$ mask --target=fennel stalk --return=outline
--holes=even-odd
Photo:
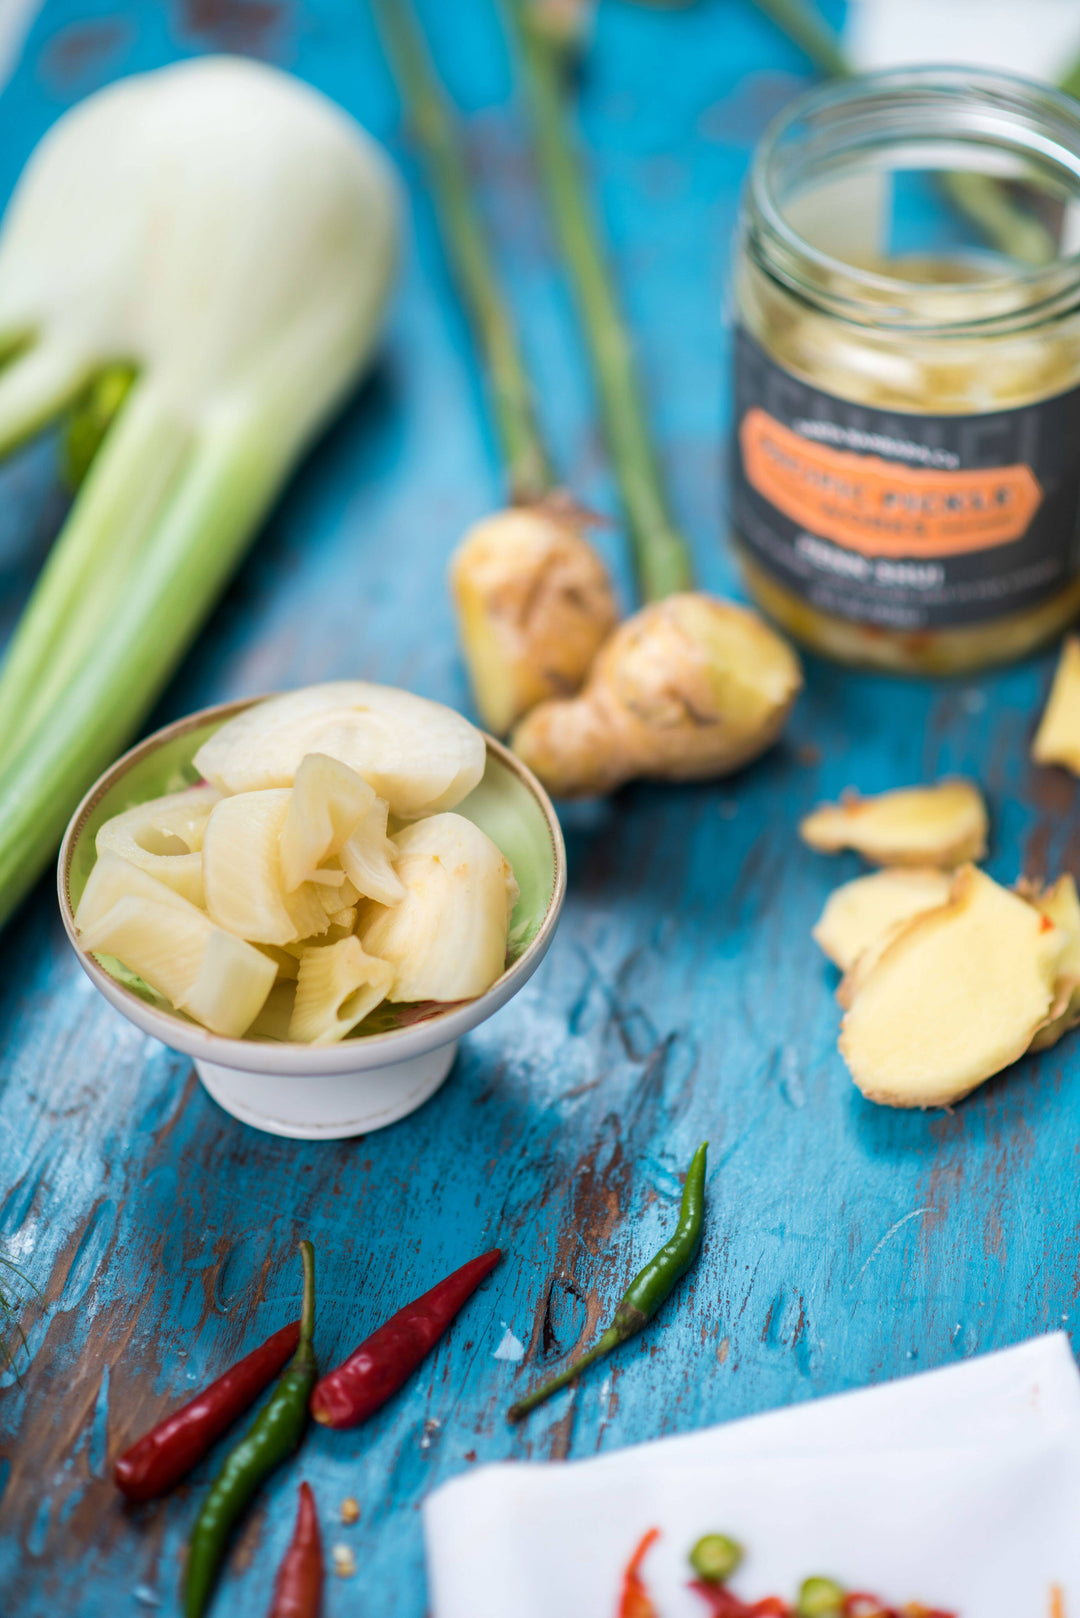
[[[0,345],[13,353],[0,377],[0,453],[73,404],[93,458],[13,637],[0,676],[0,921],[4,921],[45,865],[82,793],[130,739],[166,683],[303,451],[355,380],[369,356],[391,277],[396,247],[395,192],[378,150],[341,111],[309,88],[268,67],[236,58],[210,56],[120,81],[74,107],[43,138],[19,183],[0,234]]]

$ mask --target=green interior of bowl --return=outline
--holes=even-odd
[[[487,833],[511,863],[520,891],[511,922],[507,960],[508,968],[521,956],[541,928],[554,895],[557,877],[555,848],[544,810],[525,781],[489,747],[486,771],[479,785],[456,809]],[[133,760],[96,799],[71,842],[66,886],[73,911],[77,907],[96,859],[95,836],[105,820],[146,800],[184,789],[200,780],[191,760],[205,740],[232,714],[227,713],[177,734]],[[423,1006],[393,1004],[378,1008],[350,1037],[382,1033],[438,1015],[449,1008],[430,1002]],[[187,1019],[121,963],[103,955],[96,957],[110,974],[141,998],[183,1021]]]

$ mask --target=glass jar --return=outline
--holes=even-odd
[[[957,672],[1017,657],[1062,629],[1080,604],[1080,103],[1047,87],[992,71],[928,68],[891,71],[829,84],[800,98],[766,131],[747,182],[737,248],[732,527],[748,590],[774,619],[809,647],[841,660],[904,671]]]

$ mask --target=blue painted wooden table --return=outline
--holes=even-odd
[[[297,1237],[316,1239],[321,1287],[318,1349],[328,1363],[442,1273],[496,1242],[508,1259],[409,1387],[363,1430],[340,1436],[317,1430],[268,1490],[238,1545],[216,1612],[262,1614],[302,1476],[313,1481],[331,1540],[354,1548],[361,1573],[329,1589],[327,1613],[417,1618],[426,1610],[418,1506],[430,1489],[482,1459],[579,1456],[944,1363],[1074,1321],[1080,1273],[1074,1188],[1080,1123],[1080,1044],[1074,1039],[987,1085],[953,1114],[906,1115],[864,1103],[837,1056],[833,979],[808,937],[826,892],[856,867],[811,856],[794,838],[795,818],[819,797],[966,771],[983,780],[994,810],[993,874],[1080,869],[1074,783],[1028,766],[1027,744],[1050,664],[1043,659],[974,681],[937,685],[855,676],[815,662],[785,743],[739,779],[681,791],[642,786],[566,815],[571,891],[556,948],[526,991],[466,1042],[450,1082],[420,1113],[380,1134],[341,1144],[302,1145],[257,1134],[218,1111],[183,1060],[141,1036],[99,999],[66,946],[48,881],[0,939],[0,1250],[22,1265],[44,1296],[26,1307],[22,1383],[0,1379],[0,1611],[31,1618],[177,1611],[178,1558],[209,1468],[168,1503],[125,1511],[107,1480],[108,1461],[135,1433],[295,1311]],[[294,70],[334,96],[391,146],[409,184],[411,219],[401,287],[378,370],[299,474],[155,716],[155,724],[212,701],[330,677],[363,675],[466,704],[442,573],[450,544],[501,495],[480,384],[365,7],[333,0],[46,0],[0,106],[0,197],[5,197],[33,144],[64,107],[110,78],[208,48],[250,49]],[[744,0],[703,0],[690,10],[649,10],[605,0],[583,94],[584,122],[673,488],[707,587],[735,587],[724,544],[728,252],[739,183],[762,123],[798,86],[805,67]],[[569,306],[525,153],[498,24],[488,0],[422,5],[452,92],[468,111],[477,170],[567,481],[590,504],[614,509]],[[681,1169],[701,1136],[712,1139],[708,1240],[696,1273],[650,1332],[515,1431],[503,1419],[512,1394],[592,1330],[673,1219]],[[60,517],[52,443],[23,452],[0,480],[0,607],[10,623]],[[494,1355],[507,1326],[529,1347],[524,1369]],[[357,1527],[331,1526],[348,1494],[363,1507]],[[625,580],[617,528],[603,539]]]

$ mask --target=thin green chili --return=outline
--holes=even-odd
[[[210,1598],[232,1529],[266,1478],[297,1448],[308,1421],[308,1400],[318,1374],[312,1342],[315,1316],[314,1252],[309,1240],[299,1243],[304,1273],[304,1286],[299,1345],[269,1401],[246,1436],[229,1453],[211,1486],[195,1524],[190,1541],[184,1596],[185,1618],[201,1618]]]
[[[510,1421],[519,1421],[552,1395],[577,1378],[585,1368],[635,1335],[649,1322],[697,1257],[701,1241],[704,1213],[707,1142],[703,1142],[696,1151],[687,1172],[678,1224],[672,1237],[637,1275],[620,1301],[611,1324],[592,1348],[539,1388],[515,1403],[508,1412]]]

